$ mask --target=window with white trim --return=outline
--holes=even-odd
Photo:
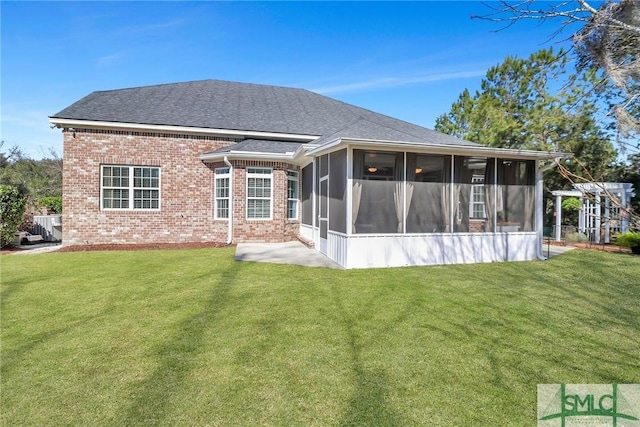
[[[247,219],[271,219],[272,203],[272,168],[249,167],[246,169],[247,177]]]
[[[156,167],[141,167],[114,165],[102,165],[101,170],[101,209],[129,210],[158,210],[160,207],[160,168]]]
[[[486,218],[485,205],[485,198],[484,175],[474,175],[472,178],[471,192],[470,197],[469,216],[473,219],[482,219]]]
[[[215,219],[229,219],[230,197],[230,170],[227,166],[223,168],[216,168],[214,172],[215,176],[215,181],[214,185],[215,189]]]
[[[298,219],[298,209],[299,187],[299,172],[290,170],[287,170],[287,219]]]

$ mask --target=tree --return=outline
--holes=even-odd
[[[561,205],[562,211],[562,221],[564,225],[574,225],[578,223],[578,217],[582,204],[579,198],[573,197],[568,197],[563,200]]]
[[[568,152],[575,156],[572,161],[546,172],[545,183],[548,207],[553,204],[548,191],[571,188],[573,181],[607,180],[617,155],[612,143],[595,119],[596,106],[584,94],[592,76],[588,73],[570,73],[569,60],[563,50],[555,54],[551,48],[534,53],[525,59],[508,56],[503,63],[489,69],[481,84],[481,89],[472,96],[467,89],[462,93],[449,112],[437,118],[435,129],[464,139],[493,147]]]
[[[50,149],[43,159],[35,160],[25,156],[19,148],[14,146],[8,150],[7,154],[0,151],[0,184],[10,185],[16,187],[19,192],[35,202],[44,197],[61,197],[62,193],[62,160],[53,149]],[[0,148],[4,145],[2,141]]]
[[[495,147],[541,150],[552,150],[573,153],[578,161],[562,167],[579,177],[597,177],[604,180],[616,158],[616,152],[610,140],[597,123],[595,116],[596,106],[583,94],[591,76],[587,73],[570,73],[568,58],[563,50],[555,54],[552,49],[544,49],[524,59],[508,56],[503,63],[489,69],[481,84],[481,89],[472,96],[466,89],[452,106],[450,112],[437,118],[435,129],[471,141]],[[550,189],[570,188],[571,183],[562,177],[558,171],[554,170],[548,174],[546,181]]]
[[[485,15],[471,17],[505,23],[509,26],[523,19],[554,20],[558,22],[558,28],[551,36],[556,37],[565,30],[569,31],[574,46],[575,59],[580,70],[589,70],[598,78],[593,80],[592,93],[599,95],[608,103],[610,116],[614,117],[621,148],[638,152],[640,145],[637,138],[640,134],[640,4],[637,0],[603,1],[596,8],[585,0],[554,2],[536,2],[532,0],[521,0],[515,3],[501,0],[498,6],[486,5],[493,11]]]
[[[4,185],[0,185],[0,248],[12,243],[15,239],[15,234],[22,220],[24,213],[26,200],[16,187]]]

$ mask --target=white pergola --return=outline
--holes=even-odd
[[[611,231],[624,232],[629,229],[629,221],[626,209],[630,206],[630,199],[636,195],[632,183],[598,182],[573,184],[573,190],[557,190],[551,192],[555,197],[555,240],[561,242],[562,197],[578,197],[581,202],[581,207],[579,212],[578,231],[590,235],[595,243],[600,243],[601,239],[600,232],[604,224],[604,243],[610,243]]]

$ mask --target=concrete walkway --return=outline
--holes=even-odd
[[[313,267],[321,267],[341,269],[341,266],[314,249],[310,249],[299,241],[279,243],[239,243],[236,248],[235,261],[242,261],[267,262],[274,263],[299,265]]]
[[[543,246],[543,250],[542,252],[545,257],[550,258],[560,255],[576,248],[572,246],[564,246],[550,245],[544,244]]]
[[[32,245],[21,245],[16,249],[19,249],[7,253],[13,255],[18,255],[35,254],[55,251],[61,248],[61,243],[40,243]]]

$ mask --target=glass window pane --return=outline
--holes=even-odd
[[[296,219],[297,217],[297,200],[288,200],[287,206],[287,210],[288,218],[291,219]]]
[[[271,180],[270,176],[272,172],[270,168],[247,168],[247,217],[255,219],[265,219],[270,217]]]
[[[454,178],[453,191],[454,202],[456,207],[454,227],[454,232],[487,232],[492,231],[493,225],[492,219],[487,216],[486,207],[487,199],[486,192],[489,187],[485,186],[487,175],[491,175],[493,168],[491,167],[493,160],[481,157],[454,156]],[[494,181],[490,178],[489,183]]]
[[[364,162],[362,174],[364,179],[373,180],[382,180],[391,181],[396,179],[395,173],[396,171],[396,152],[384,152],[364,151]],[[400,170],[399,173],[404,171]]]

